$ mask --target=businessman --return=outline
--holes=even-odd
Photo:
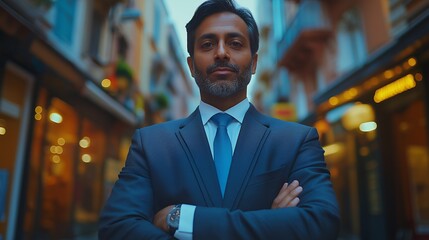
[[[99,239],[320,239],[336,239],[339,229],[338,207],[316,129],[298,124],[277,120],[259,113],[247,98],[247,87],[257,67],[259,37],[258,28],[252,15],[248,10],[236,6],[232,0],[209,0],[200,5],[187,25],[188,66],[200,90],[201,101],[197,109],[187,118],[138,129],[134,134],[126,162],[100,216]]]

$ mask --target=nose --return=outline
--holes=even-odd
[[[216,50],[216,54],[215,58],[220,60],[229,59],[229,53],[226,45],[222,40],[218,45]]]

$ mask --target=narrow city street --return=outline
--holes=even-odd
[[[190,70],[196,64],[188,60],[195,36],[188,36],[185,27],[203,0],[0,0],[0,240],[97,240],[99,217],[129,153],[133,135],[137,129],[188,117],[200,104],[200,91]],[[256,70],[252,77],[246,93],[249,101],[259,112],[274,118],[310,126],[317,131],[338,204],[341,223],[338,240],[429,240],[429,81],[429,0],[236,0],[238,5],[250,10],[257,23],[259,33]],[[155,135],[145,141],[156,141]]]

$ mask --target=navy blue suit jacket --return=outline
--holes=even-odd
[[[339,220],[338,207],[318,137],[317,131],[313,128],[294,123],[277,120],[263,115],[251,105],[243,120],[233,157],[224,198],[222,198],[210,149],[198,109],[187,118],[142,128],[135,132],[125,165],[101,214],[99,232],[100,239],[167,239],[172,237],[154,226],[152,222],[155,213],[168,205],[184,203],[197,206],[195,211],[193,237],[199,239],[335,239],[339,229]],[[291,182],[296,179],[304,189],[300,196],[300,204],[296,207],[277,209],[271,209],[271,204],[285,182]]]

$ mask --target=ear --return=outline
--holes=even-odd
[[[258,58],[258,54],[256,52],[252,58],[252,74],[255,74],[257,65]]]
[[[194,69],[193,58],[189,56],[188,58],[187,56],[187,63],[192,76],[193,78],[194,76]]]

